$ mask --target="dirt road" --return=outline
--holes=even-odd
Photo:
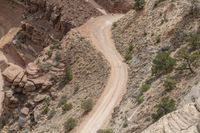
[[[105,15],[107,16],[103,16],[93,19],[92,19],[80,28],[81,34],[88,37],[92,42],[92,43],[96,49],[102,53],[109,63],[111,68],[111,72],[105,88],[103,93],[100,98],[97,102],[94,108],[90,114],[86,117],[76,131],[76,133],[96,133],[97,130],[104,127],[111,117],[111,115],[114,109],[120,102],[122,98],[122,97],[126,90],[126,86],[128,77],[127,66],[123,61],[123,59],[116,49],[111,36],[111,30],[110,30],[113,22],[117,21],[118,19],[122,17],[122,15]]]

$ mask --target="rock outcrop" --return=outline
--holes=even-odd
[[[199,99],[194,103],[192,103],[187,105],[180,109],[169,114],[168,114],[155,123],[153,124],[144,131],[141,133],[199,133],[200,129],[199,130],[200,118],[200,99]]]

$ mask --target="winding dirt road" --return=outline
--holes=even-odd
[[[126,86],[128,77],[127,66],[123,61],[123,59],[116,49],[111,36],[111,27],[113,23],[122,17],[122,15],[106,15],[93,19],[89,20],[86,24],[82,26],[79,30],[81,34],[89,38],[96,49],[96,50],[101,52],[107,60],[109,63],[111,68],[111,72],[105,88],[103,93],[100,98],[97,102],[94,108],[90,113],[83,121],[76,131],[76,133],[96,133],[96,131],[105,126],[109,121],[111,117],[111,115],[114,109],[120,102],[122,98],[122,97],[126,90]]]

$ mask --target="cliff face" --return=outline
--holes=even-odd
[[[191,34],[199,34],[199,9],[200,9],[198,0],[194,3],[189,0],[167,1],[147,0],[143,10],[137,11],[138,12],[132,10],[127,13],[124,18],[123,18],[113,25],[113,38],[119,51],[123,54],[130,67],[129,74],[129,79],[128,90],[122,101],[120,106],[116,108],[113,114],[113,119],[110,126],[118,133],[133,132],[140,132],[150,125],[154,122],[152,116],[156,111],[158,104],[161,102],[162,98],[169,97],[173,99],[178,107],[180,102],[184,99],[185,94],[200,81],[198,77],[199,73],[198,69],[195,69],[196,74],[194,75],[187,71],[182,71],[175,69],[170,73],[162,75],[159,77],[152,75],[152,67],[155,56],[164,51],[169,52],[171,57],[177,60],[177,68],[183,63],[178,56],[183,47],[189,48]],[[171,77],[177,81],[176,88],[167,93],[163,84],[167,77]],[[148,84],[148,89],[142,92],[142,86]]]

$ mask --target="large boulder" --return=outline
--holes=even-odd
[[[15,79],[17,83],[18,82],[22,79],[22,78],[25,72],[26,71],[22,70],[24,69],[16,65],[11,65],[5,69],[2,74],[3,74],[3,75],[7,81],[12,83],[12,81],[13,83]]]

